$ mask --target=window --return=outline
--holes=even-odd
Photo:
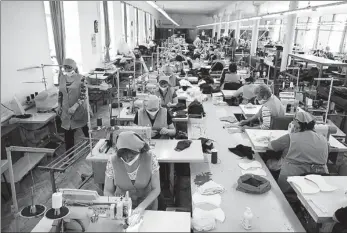
[[[334,53],[335,52],[340,52],[340,48],[343,38],[343,34],[347,18],[347,14],[339,14],[335,16],[335,22],[333,25],[333,30],[331,34],[330,39],[328,44],[330,48],[330,51]]]
[[[276,19],[274,27],[274,31],[272,35],[272,41],[276,42],[279,41],[280,37],[281,23],[281,19]]]
[[[109,52],[110,54],[110,58],[111,60],[115,59],[116,53],[117,53],[116,48],[116,41],[115,30],[115,26],[113,6],[113,2],[111,1],[107,1],[108,7],[108,19],[109,23],[110,41],[110,48]]]
[[[101,60],[104,61],[105,57],[105,27],[104,12],[103,3],[104,2],[100,1],[100,8],[99,6],[100,14],[100,21],[99,25],[100,29],[101,41],[102,55]]]
[[[46,20],[48,35],[50,54],[50,55],[52,62],[53,65],[58,65],[57,59],[56,58],[56,54],[54,38],[53,31],[51,16],[49,1],[43,1],[45,10]],[[54,85],[58,85],[59,75],[59,68],[58,66],[56,67],[52,67],[53,75],[53,83]]]
[[[147,27],[148,31],[150,29],[151,21],[151,15],[149,14],[147,14],[147,20],[146,18]],[[147,34],[146,40],[147,44],[149,41],[148,42],[150,35],[151,37],[150,30]]]
[[[83,72],[82,59],[80,33],[79,18],[78,9],[78,5],[77,1],[65,1],[63,2],[64,14],[65,25],[66,47],[66,58],[70,58],[74,59],[77,64],[78,68],[80,72]]]

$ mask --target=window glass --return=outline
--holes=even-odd
[[[111,60],[115,59],[116,53],[116,42],[115,27],[115,23],[113,7],[113,1],[107,1],[108,7],[108,19],[109,23],[110,41],[110,52],[109,50]]]

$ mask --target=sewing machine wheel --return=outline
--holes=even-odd
[[[49,209],[45,214],[45,217],[52,220],[57,220],[61,219],[65,217],[69,214],[69,209],[66,207],[64,206],[60,208],[60,214],[58,215],[55,214],[55,209],[53,208]]]
[[[21,217],[26,218],[32,218],[40,216],[45,213],[46,209],[46,207],[42,205],[35,205],[36,208],[36,212],[35,213],[31,213],[30,210],[31,209],[31,205],[25,207],[21,210],[20,215]]]

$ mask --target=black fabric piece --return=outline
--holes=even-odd
[[[260,176],[256,175],[247,174],[242,176],[238,179],[238,185],[236,189],[239,191],[247,193],[256,194],[262,194],[267,192],[271,189],[271,185],[269,181],[266,179]]]
[[[188,139],[187,133],[180,131],[179,131],[176,136],[176,139]]]
[[[251,160],[255,159],[254,158],[254,152],[251,147],[248,147],[240,144],[238,145],[234,148],[228,148],[230,152],[231,152],[235,154],[238,156],[243,158],[246,157]]]
[[[66,207],[64,206],[60,208],[60,213],[59,215],[55,215],[55,209],[52,208],[48,210],[45,214],[46,218],[53,220],[60,219],[68,215],[69,213],[69,209]]]
[[[222,71],[224,69],[224,65],[220,62],[217,62],[213,64],[212,65],[211,71]]]
[[[347,207],[343,207],[345,208],[341,208],[336,211],[335,214],[336,219],[344,226],[347,227]]]
[[[177,111],[176,114],[175,118],[186,118],[187,116],[187,111]]]
[[[201,90],[203,94],[212,94],[213,92],[213,87],[210,85],[206,83],[200,85],[200,90]]]
[[[118,108],[118,103],[112,103],[112,108]],[[123,107],[123,105],[124,104],[120,103],[120,107]]]
[[[345,225],[338,223],[336,223],[333,228],[332,231],[332,233],[347,233],[347,227]]]
[[[175,150],[176,151],[180,152],[181,151],[186,150],[184,149],[189,148],[192,142],[191,140],[183,140],[178,142],[176,147]]]
[[[199,101],[196,100],[192,102],[188,107],[188,114],[198,115],[200,116],[196,118],[200,118],[201,114],[203,116],[205,116],[205,114],[203,106]],[[190,116],[193,117],[194,119],[194,116]]]
[[[186,108],[186,105],[182,103],[178,103],[174,106],[170,107],[171,111],[174,112],[178,111],[183,110]]]
[[[282,151],[278,151],[278,152],[271,150],[265,150],[267,151],[263,153],[259,153],[262,158],[264,161],[265,162],[270,159],[274,159],[279,160],[282,156]]]
[[[237,90],[243,85],[239,83],[231,82],[233,83],[225,83],[224,86],[224,88],[222,89],[227,90]]]
[[[37,216],[39,216],[44,213],[46,209],[45,206],[41,205],[35,205],[36,209],[36,211],[37,212],[33,213],[30,212],[31,206],[27,206],[24,208],[23,208],[21,212],[20,211],[21,216],[29,218]]]

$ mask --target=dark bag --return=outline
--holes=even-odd
[[[271,189],[271,185],[269,181],[266,179],[262,177],[257,175],[245,174],[238,179],[238,185],[236,189],[239,191],[247,193],[258,194],[262,194],[267,192]]]
[[[201,90],[203,94],[212,94],[213,92],[213,87],[210,85],[206,83],[200,85],[200,90]]]
[[[211,151],[214,147],[212,140],[211,140],[207,138],[200,137],[200,138],[197,139],[200,140],[201,140],[202,148],[204,153],[210,153],[210,149]]]
[[[190,117],[195,118],[200,118],[201,114],[202,116],[206,116],[205,115],[204,109],[202,104],[196,100],[192,102],[188,107],[188,114],[191,115],[198,115],[199,117],[190,116]]]
[[[186,107],[187,106],[183,103],[178,103],[174,106],[170,107],[170,109],[172,112],[181,111],[179,110],[184,110]]]

